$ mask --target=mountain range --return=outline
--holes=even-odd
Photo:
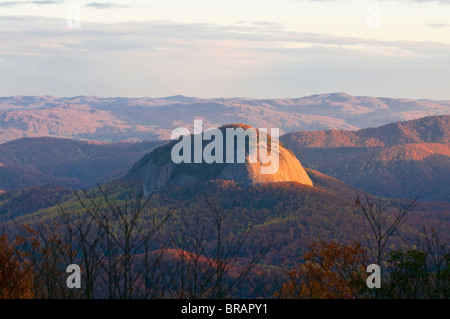
[[[392,123],[376,128],[371,128],[354,131],[332,130],[291,132],[280,137],[281,142],[295,154],[305,168],[312,169],[341,180],[351,186],[374,195],[390,198],[414,198],[420,194],[420,200],[429,201],[450,201],[450,148],[449,144],[450,128],[450,115],[427,117],[415,120]],[[56,138],[45,137],[41,138],[25,138],[0,144],[0,190],[7,191],[52,183],[71,188],[89,188],[106,181],[125,176],[131,167],[164,141],[131,143],[117,143],[78,141]]]
[[[347,130],[295,131],[281,135],[281,152],[286,159],[277,178],[264,180],[247,166],[242,170],[235,164],[211,167],[204,163],[197,165],[176,165],[170,162],[170,152],[175,141],[158,141],[138,142],[133,135],[125,142],[111,142],[85,139],[98,136],[97,131],[81,136],[70,135],[71,139],[56,137],[27,137],[0,144],[0,211],[0,230],[13,237],[18,231],[17,225],[24,223],[36,228],[62,224],[62,216],[87,218],[86,210],[98,208],[102,214],[111,210],[113,214],[135,207],[143,214],[138,226],[145,232],[150,232],[156,221],[168,219],[152,239],[149,248],[152,252],[165,252],[169,265],[182,265],[184,253],[197,256],[203,261],[213,255],[217,243],[212,233],[220,220],[220,237],[233,251],[236,238],[246,238],[237,251],[237,262],[230,273],[244,271],[246,262],[262,249],[268,249],[249,274],[253,278],[260,276],[265,278],[262,284],[276,285],[277,279],[300,262],[312,241],[323,240],[344,243],[352,241],[367,243],[372,239],[371,230],[358,204],[357,195],[365,199],[365,193],[374,204],[392,217],[411,203],[411,199],[420,194],[419,201],[412,209],[395,238],[389,242],[389,249],[406,249],[423,235],[422,229],[435,229],[446,241],[450,224],[450,169],[450,115],[434,115],[406,121],[392,122],[378,127]],[[149,198],[148,206],[140,208],[147,185],[159,187]],[[256,296],[252,282],[243,283],[242,296]],[[85,120],[103,118],[105,110],[95,109]],[[106,219],[114,231],[119,231],[117,214]],[[73,116],[74,124],[65,128],[73,133],[83,120]],[[182,105],[201,103],[196,99],[177,97]],[[202,243],[200,251],[195,249],[197,240]],[[50,111],[46,105],[41,105],[41,111]],[[114,130],[102,130],[106,137]],[[43,120],[53,120],[47,112]],[[87,106],[75,107],[90,112]],[[161,99],[162,103],[172,103],[172,100]],[[231,127],[247,127],[241,123]],[[24,109],[4,112],[23,112]],[[66,106],[69,113],[73,106]]]
[[[372,194],[389,198],[414,198],[419,195],[422,200],[439,200],[450,201],[450,116],[444,115],[423,118],[409,121],[393,123],[376,128],[363,129],[356,131],[331,130],[310,132],[305,131],[289,133],[279,138],[285,145],[295,153],[305,167],[317,170]]]
[[[185,127],[192,129],[194,119],[202,119],[205,127],[216,126],[231,123],[244,123],[257,128],[280,128],[282,133],[328,129],[351,130],[378,126],[394,122],[450,113],[450,101],[417,100],[359,96],[353,96],[343,93],[313,95],[300,98],[278,99],[220,98],[210,99],[179,96],[160,98],[106,98],[91,96],[83,96],[64,98],[49,96],[16,96],[0,98],[0,143],[26,137],[40,137],[47,136],[85,140],[93,140],[114,142],[121,141],[144,141],[169,139],[172,130],[178,127]]]

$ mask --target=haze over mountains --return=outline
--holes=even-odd
[[[344,93],[331,93],[291,99],[267,99],[263,100],[240,98],[205,99],[181,96],[161,98],[105,98],[90,96],[83,96],[68,98],[61,98],[49,96],[17,96],[0,98],[0,143],[24,137],[37,137],[48,136],[86,140],[110,141],[137,140],[149,141],[169,139],[173,129],[182,126],[192,129],[194,119],[202,119],[205,127],[234,123],[244,123],[257,128],[279,127],[282,133],[298,131],[324,130],[328,129],[351,130],[378,126],[394,122],[450,113],[450,101],[417,100],[350,96]]]

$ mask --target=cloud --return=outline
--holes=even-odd
[[[450,24],[442,23],[428,23],[427,25],[430,27],[434,29],[438,29],[450,27]]]
[[[22,4],[22,2],[20,1],[6,1],[4,2],[0,2],[0,7],[11,7]]]
[[[131,22],[111,24],[90,23],[86,22],[80,30],[75,31],[64,28],[65,20],[51,18],[15,17],[5,17],[1,19],[8,23],[0,32],[1,42],[8,43],[8,51],[20,51],[26,47],[30,49],[21,51],[39,51],[44,54],[53,55],[61,51],[67,50],[97,52],[114,50],[115,52],[132,51],[161,50],[177,52],[184,52],[191,51],[201,54],[205,48],[210,51],[216,48],[231,47],[237,51],[241,50],[245,51],[281,53],[289,54],[313,48],[327,49],[338,48],[360,52],[365,52],[370,55],[409,56],[435,56],[449,53],[450,45],[441,42],[421,41],[391,41],[350,37],[336,36],[332,34],[288,31],[278,24],[259,22],[247,25],[229,26],[224,26],[202,23],[178,23],[166,21]],[[60,46],[51,50],[42,44],[52,40]],[[444,27],[449,25],[439,24],[429,24],[434,27]],[[0,44],[0,54],[3,48]]]
[[[450,4],[450,0],[408,0],[412,2],[427,3],[435,2],[445,4]],[[383,0],[385,1],[387,0]]]
[[[106,9],[123,8],[127,8],[128,6],[115,3],[107,3],[101,2],[103,3],[97,2],[90,2],[85,5],[85,6],[90,8],[99,9]]]
[[[422,3],[433,3],[450,4],[450,0],[407,0],[405,1],[407,2]],[[304,1],[319,2],[327,2],[350,1],[348,0],[306,0]],[[387,1],[393,2],[406,2],[400,0],[380,0],[378,1],[382,1],[389,2]],[[303,1],[301,0],[295,0],[298,1]]]
[[[39,5],[43,5],[58,4],[64,1],[60,1],[54,0],[55,1],[49,0],[37,0],[35,1],[28,1],[28,3],[36,4]]]
[[[341,91],[362,95],[421,97],[440,98],[449,92],[446,86],[450,81],[450,46],[444,43],[425,41],[386,41],[353,37],[343,37],[322,33],[292,32],[279,25],[262,21],[234,26],[225,26],[201,23],[177,23],[169,21],[129,22],[106,24],[84,22],[81,29],[68,29],[61,18],[15,17],[1,17],[4,23],[0,32],[0,57],[3,61],[0,65],[0,95],[29,94],[52,94],[62,96],[84,95],[88,94],[110,96],[158,96],[180,94],[209,97],[220,96],[276,97],[299,96],[320,92]]]
[[[13,7],[23,5],[27,5],[31,4],[38,5],[50,5],[59,4],[63,2],[64,1],[58,0],[37,0],[33,1],[4,1],[0,2],[0,7]]]

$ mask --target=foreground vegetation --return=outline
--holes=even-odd
[[[292,250],[281,263],[277,263],[284,251],[276,246],[283,242],[283,235],[264,232],[274,223],[268,219],[265,226],[252,227],[251,220],[244,223],[245,213],[235,215],[240,201],[222,203],[215,197],[204,193],[202,199],[204,206],[182,212],[174,208],[165,210],[155,209],[158,198],[115,198],[100,187],[96,192],[78,194],[78,209],[70,209],[62,205],[52,223],[16,224],[19,230],[13,237],[5,235],[0,236],[0,298],[246,298],[250,297],[267,298],[450,298],[450,253],[448,244],[437,230],[424,231],[413,241],[402,238],[405,244],[401,250],[392,248],[402,235],[400,230],[415,204],[411,202],[395,213],[368,197],[357,198],[355,204],[369,229],[362,240],[311,240],[305,250]],[[366,266],[376,262],[383,268],[381,289],[368,289],[366,283]],[[71,264],[80,264],[82,272],[82,289],[68,289],[66,267]],[[307,214],[309,202],[302,200],[302,210]],[[293,219],[287,215],[274,218],[285,219],[292,224]]]

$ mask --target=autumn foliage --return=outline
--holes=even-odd
[[[276,297],[291,299],[342,299],[357,298],[364,283],[362,277],[365,271],[364,266],[365,253],[359,243],[351,243],[346,245],[335,242],[318,241],[309,245],[310,251],[304,255],[305,262],[289,273],[289,279],[276,294]]]
[[[11,244],[6,236],[2,235],[0,238],[0,299],[29,299],[34,297],[32,290],[33,274],[31,265],[23,260],[25,254],[16,248],[22,243],[23,238],[19,237]]]

